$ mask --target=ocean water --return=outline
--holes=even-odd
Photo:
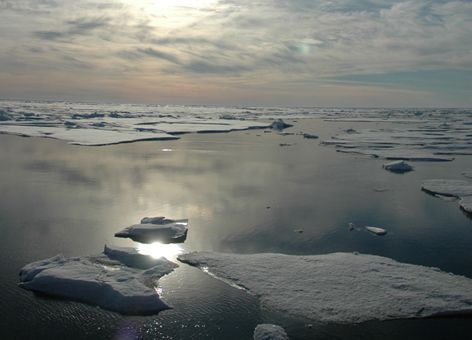
[[[295,320],[260,307],[256,298],[183,264],[173,273],[160,280],[162,298],[174,308],[151,317],[126,317],[91,306],[36,295],[17,286],[19,269],[27,263],[61,253],[67,256],[81,256],[100,252],[104,244],[135,245],[132,241],[113,238],[114,233],[146,216],[163,215],[172,218],[189,218],[189,234],[184,246],[185,251],[202,250],[242,253],[275,252],[290,254],[320,254],[341,251],[383,255],[399,261],[435,267],[472,278],[472,220],[459,209],[457,202],[447,202],[420,191],[421,180],[434,178],[463,179],[462,172],[472,168],[472,156],[456,156],[453,162],[414,162],[415,171],[403,175],[393,174],[382,169],[383,160],[363,156],[337,153],[333,147],[319,145],[321,141],[348,129],[401,127],[401,124],[378,122],[330,122],[316,118],[292,120],[294,127],[287,131],[316,133],[320,140],[305,139],[298,134],[285,136],[262,130],[254,130],[217,134],[188,134],[175,141],[153,141],[97,147],[74,146],[56,140],[0,135],[0,289],[0,324],[4,339],[136,339],[250,339],[255,325],[264,322],[277,323],[285,327],[292,339],[419,339],[468,339],[472,330],[471,318],[457,318],[372,322],[349,326],[308,324],[305,320]],[[348,231],[348,222],[385,227],[389,233],[383,238],[364,231]]]

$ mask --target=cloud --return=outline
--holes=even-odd
[[[161,51],[151,48],[140,48],[142,49],[138,49],[138,52],[145,55],[153,58],[162,59],[176,64],[180,64],[181,63],[179,59],[174,55],[166,52]]]
[[[413,1],[361,0],[357,1],[345,0],[318,1],[306,0],[214,0],[208,8],[175,7],[155,9],[151,0],[84,0],[80,1],[66,0],[0,0],[0,70],[8,67],[9,73],[38,72],[53,65],[71,70],[71,77],[81,63],[95,70],[97,79],[116,79],[117,74],[137,80],[153,74],[155,78],[173,75],[183,84],[199,79],[201,83],[214,83],[231,86],[270,84],[317,84],[349,75],[388,75],[393,73],[444,70],[471,71],[472,24],[472,1],[421,0]],[[74,63],[69,57],[75,58],[79,63]]]

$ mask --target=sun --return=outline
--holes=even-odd
[[[153,0],[149,1],[150,5],[149,7],[155,10],[171,10],[179,8],[198,9],[208,8],[217,3],[217,0]]]

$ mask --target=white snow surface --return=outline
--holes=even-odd
[[[106,247],[103,254],[85,257],[71,257],[67,258],[62,255],[57,255],[51,258],[31,263],[22,268],[20,272],[20,287],[37,292],[61,298],[82,302],[120,313],[131,315],[141,315],[154,314],[170,307],[159,298],[154,286],[159,278],[173,271],[178,265],[163,258],[152,260],[149,256],[137,254],[133,248]]]
[[[173,220],[162,217],[146,217],[142,219],[140,224],[136,224],[125,228],[119,232],[115,233],[115,237],[128,238],[141,243],[151,243],[157,241],[164,243],[180,243],[185,240],[188,229],[187,227],[188,223],[188,219]]]
[[[413,170],[413,167],[409,164],[404,161],[393,161],[395,162],[391,162],[384,164],[383,163],[383,168],[387,170],[392,172],[401,173],[408,172]]]
[[[260,324],[258,325],[257,325],[254,332],[253,337],[254,340],[287,340],[289,339],[287,334],[283,328],[277,325],[269,324]]]
[[[438,269],[416,265],[400,263],[385,257],[347,253],[336,253],[323,255],[300,256],[277,254],[259,254],[245,255],[203,252],[196,252],[178,256],[180,261],[196,266],[228,283],[237,285],[259,298],[264,307],[298,318],[324,323],[357,323],[373,320],[397,319],[472,313],[472,279],[443,272]]]
[[[434,195],[449,196],[455,197],[459,198],[459,204],[462,209],[467,213],[472,214],[472,183],[466,181],[460,180],[448,180],[434,179],[432,180],[424,180],[421,187],[423,191],[424,191]]]

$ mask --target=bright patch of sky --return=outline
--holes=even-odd
[[[343,0],[324,1],[306,0],[101,0],[0,0],[0,98],[56,99],[191,104],[205,104],[334,106],[472,106],[472,1],[394,1],[372,0],[351,1]]]

